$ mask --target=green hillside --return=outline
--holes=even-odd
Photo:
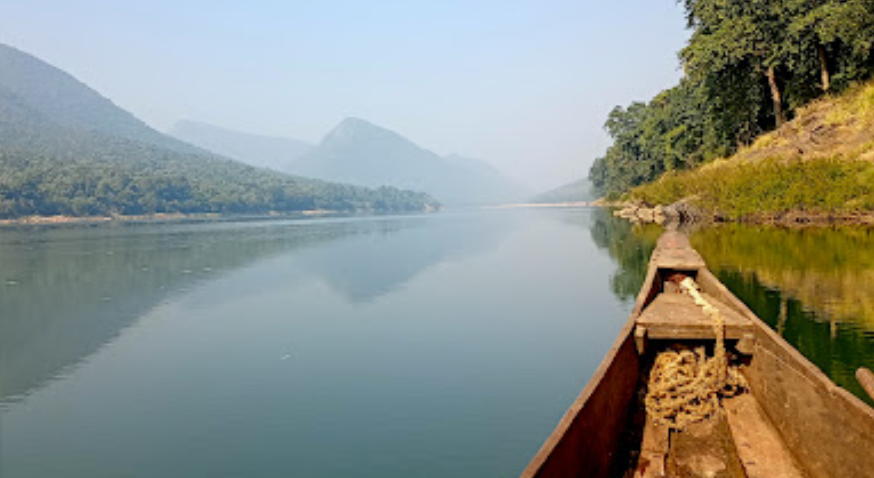
[[[0,92],[4,93],[7,99],[12,96],[28,108],[29,115],[48,120],[57,127],[96,132],[115,137],[144,142],[181,152],[192,153],[201,152],[199,149],[155,131],[128,112],[118,107],[109,100],[65,72],[28,54],[0,43]]]
[[[245,165],[207,152],[159,133],[62,71],[8,46],[0,45],[0,169],[0,218],[58,215],[84,216],[171,213],[214,213],[255,214],[312,210],[393,212],[430,210],[440,205],[426,194],[390,188],[371,189],[291,176]]]
[[[631,198],[650,204],[669,204],[682,200],[690,201],[704,211],[721,219],[736,220],[833,219],[866,219],[874,210],[874,81],[854,88],[842,95],[817,101],[797,111],[796,118],[775,131],[762,136],[752,146],[743,148],[731,158],[714,161],[692,171],[669,173],[652,183],[631,190]]]

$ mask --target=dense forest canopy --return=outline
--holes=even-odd
[[[679,54],[685,73],[679,85],[663,92],[647,103],[636,102],[626,107],[616,107],[609,115],[605,127],[614,141],[604,156],[595,160],[588,176],[601,193],[616,196],[635,186],[652,181],[668,171],[686,169],[715,158],[728,156],[763,132],[770,130],[792,117],[794,110],[825,94],[846,89],[855,82],[870,77],[874,68],[874,2],[867,0],[683,0],[688,27],[693,31],[688,44]]]

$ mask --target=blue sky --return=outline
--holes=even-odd
[[[340,1],[210,1],[0,0],[0,40],[37,56],[69,72],[161,131],[181,119],[197,120],[247,132],[287,136],[315,142],[346,116],[357,116],[389,128],[438,153],[455,153],[481,158],[536,188],[547,188],[585,176],[589,165],[610,143],[601,126],[612,107],[646,99],[676,83],[681,74],[676,54],[688,37],[681,8],[672,0],[623,0],[604,2],[557,0],[523,1]]]

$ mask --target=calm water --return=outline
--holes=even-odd
[[[349,477],[513,476],[523,468],[593,372],[627,316],[630,304],[609,292],[613,261],[592,239],[590,211],[534,213],[500,212],[413,217],[220,224],[0,230],[0,475],[4,477],[230,477],[253,476]]]
[[[183,225],[140,225],[0,230],[0,477],[348,477],[502,477],[518,475],[589,378],[626,319],[659,230],[633,228],[601,211],[501,211],[409,217]],[[726,229],[696,233],[692,240],[731,288],[842,384],[850,384],[850,370],[874,357],[872,309],[848,304],[874,298],[874,236],[852,231],[824,232],[814,237]]]

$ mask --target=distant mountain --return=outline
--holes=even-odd
[[[180,121],[174,125],[169,134],[174,137],[209,151],[258,167],[262,167],[284,172],[289,172],[292,161],[313,149],[313,145],[305,142],[289,138],[249,134],[226,129],[204,123],[191,121]]]
[[[0,169],[0,218],[34,215],[89,215],[175,213],[259,213],[321,209],[344,211],[419,211],[434,208],[437,203],[425,194],[386,188],[375,190],[291,176],[253,167],[218,156],[158,132],[68,74],[32,56],[0,43]]]
[[[495,169],[484,162],[458,156],[442,157],[415,144],[397,133],[357,118],[347,118],[336,127],[311,151],[292,163],[291,171],[297,174],[372,187],[387,185],[426,192],[444,204],[455,205],[473,205],[516,201],[525,197],[525,189],[503,176]]]
[[[584,178],[538,195],[533,198],[531,202],[544,203],[552,203],[575,202],[594,201],[598,197],[591,183],[588,178]]]
[[[35,120],[41,123],[50,122],[53,127],[90,131],[118,138],[137,141],[163,147],[177,152],[192,153],[198,152],[197,148],[166,136],[150,128],[146,124],[67,73],[32,56],[6,45],[0,44],[0,101],[16,103],[18,108],[26,109],[32,127]]]

